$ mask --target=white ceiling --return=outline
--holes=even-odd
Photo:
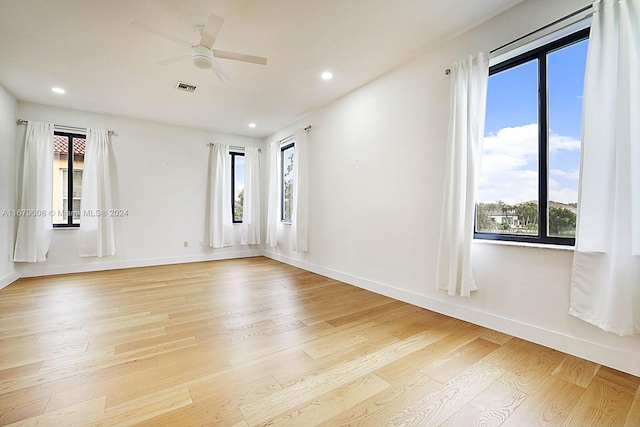
[[[0,0],[0,83],[19,100],[87,111],[128,116],[255,137],[267,136],[307,113],[340,97],[414,58],[440,42],[497,14],[522,0],[33,0]],[[205,23],[210,12],[222,16],[226,20],[213,48],[268,57],[267,66],[220,59],[220,63],[232,80],[223,84],[212,71],[197,69],[189,60],[162,66],[157,61],[189,52],[190,48],[142,31],[129,23],[133,18],[195,44],[199,39],[194,26]],[[174,88],[178,81],[199,85],[196,93],[181,92]],[[323,70],[331,70],[335,77],[329,82],[318,77]],[[66,95],[55,95],[50,89],[55,86],[66,88]],[[254,130],[248,127],[250,121],[258,124]]]

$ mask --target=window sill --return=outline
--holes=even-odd
[[[473,242],[479,244],[497,245],[504,246],[511,246],[533,248],[542,249],[557,250],[570,251],[574,251],[574,246],[536,243],[519,242],[498,240],[480,239],[474,239]]]
[[[53,227],[53,230],[79,230],[80,227],[78,226],[56,226],[58,227]]]

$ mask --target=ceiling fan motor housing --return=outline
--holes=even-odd
[[[213,63],[214,57],[212,50],[202,45],[192,47],[192,60],[194,65],[199,68],[206,69],[211,68]]]

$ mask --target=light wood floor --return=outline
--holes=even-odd
[[[132,269],[19,280],[0,291],[0,424],[80,426],[101,425],[218,425],[223,426],[290,425],[313,426],[371,425],[461,426],[484,425],[591,425],[640,426],[640,379],[557,351],[397,301],[264,258],[247,259]]]

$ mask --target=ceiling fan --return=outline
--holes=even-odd
[[[149,25],[134,19],[128,23],[144,31],[145,31],[182,45],[187,45],[191,47],[191,52],[179,56],[158,61],[159,65],[166,65],[186,59],[191,57],[193,63],[196,67],[204,69],[212,69],[223,82],[228,81],[229,77],[224,71],[216,59],[228,59],[264,65],[268,62],[266,58],[232,52],[213,49],[212,47],[215,42],[224,22],[223,18],[214,14],[210,14],[206,25],[197,25],[196,29],[201,38],[197,45],[193,45],[188,42]]]

